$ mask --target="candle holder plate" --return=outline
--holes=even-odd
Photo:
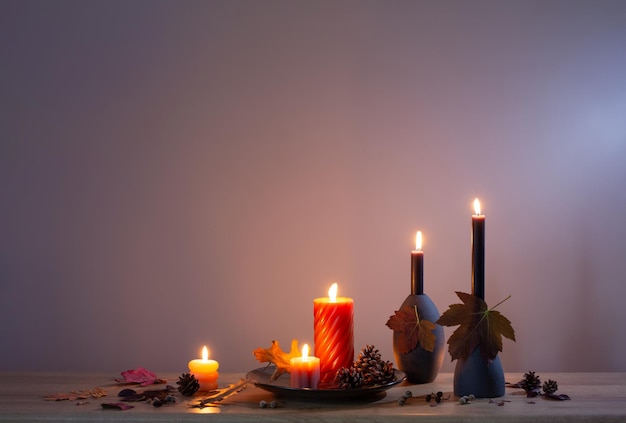
[[[406,377],[405,373],[399,370],[395,370],[396,380],[383,385],[376,385],[353,389],[342,389],[329,387],[328,389],[292,388],[290,385],[290,375],[286,373],[282,375],[272,382],[270,378],[274,372],[276,366],[268,366],[248,371],[246,377],[254,382],[257,387],[273,393],[279,396],[289,398],[293,400],[312,401],[317,401],[340,400],[338,401],[364,399],[378,395],[390,388],[404,381]]]

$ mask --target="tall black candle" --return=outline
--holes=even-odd
[[[423,266],[424,254],[422,250],[422,235],[421,231],[417,231],[416,236],[416,249],[411,252],[411,295],[423,295]]]
[[[485,272],[485,215],[481,214],[480,204],[477,197],[474,201],[474,207],[475,213],[472,217],[472,230],[471,234],[472,256],[472,294],[483,300],[485,299],[485,288],[484,284]]]

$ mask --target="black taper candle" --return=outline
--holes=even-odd
[[[422,238],[421,233],[419,230],[416,234],[416,249],[411,252],[411,295],[423,295],[423,270],[424,254],[421,250]]]
[[[484,283],[485,275],[485,215],[481,215],[480,206],[478,199],[474,200],[475,215],[472,216],[472,230],[471,234],[472,254],[472,294],[475,295],[484,301],[485,299],[485,287]]]

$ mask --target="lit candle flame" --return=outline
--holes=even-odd
[[[330,297],[330,302],[336,302],[338,286],[337,287],[337,283],[333,283],[329,289],[328,293],[329,299]]]
[[[422,235],[421,231],[417,231],[416,234],[416,246],[415,250],[419,252],[422,248]]]
[[[480,203],[478,199],[479,198],[476,198],[473,203],[474,207],[475,215],[481,215],[481,210]]]
[[[308,344],[304,344],[302,348],[302,357],[305,362],[308,358],[309,351],[309,347]]]
[[[204,345],[202,352],[202,359],[203,361],[207,361],[208,360],[209,352],[207,347],[205,346]]]

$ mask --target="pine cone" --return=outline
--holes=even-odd
[[[358,370],[354,367],[346,368],[345,367],[338,370],[335,379],[335,381],[338,385],[340,389],[354,389],[362,387],[364,383],[364,377],[363,373]]]
[[[545,394],[549,394],[547,395],[554,394],[558,389],[558,385],[556,381],[551,379],[550,379],[543,383],[543,384],[542,388]]]
[[[187,373],[181,375],[176,383],[178,385],[178,390],[182,395],[187,396],[192,396],[196,392],[197,392],[200,386],[198,381],[193,374]]]
[[[353,366],[364,375],[364,385],[366,386],[386,384],[395,380],[395,371],[391,362],[382,360],[381,355],[378,350],[372,345],[366,345],[361,351],[356,361]]]
[[[538,375],[535,375],[536,372],[530,371],[525,373],[520,385],[527,393],[532,392],[538,390],[541,386],[541,381]]]

